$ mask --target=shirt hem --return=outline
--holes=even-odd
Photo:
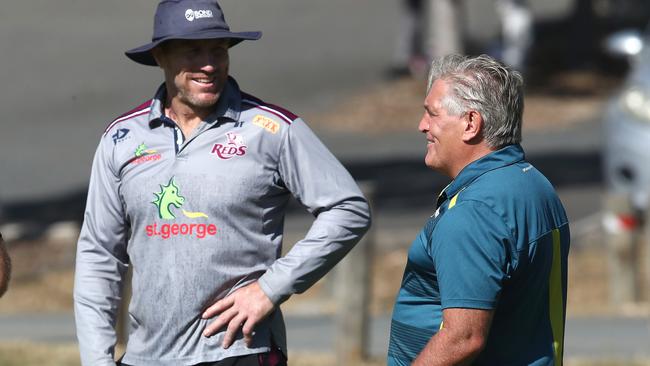
[[[209,362],[217,362],[227,358],[234,357],[245,356],[254,354],[270,352],[272,348],[268,347],[260,347],[258,348],[250,349],[224,354],[215,354],[209,353],[196,356],[178,358],[168,359],[160,359],[142,358],[135,356],[129,356],[128,353],[124,355],[122,361],[127,364],[133,364],[145,366],[149,365],[154,366],[176,366],[180,363],[197,364]]]
[[[469,300],[463,299],[465,300],[451,300],[443,301],[441,307],[442,309],[455,308],[468,308],[473,309],[492,310],[496,308],[496,301],[473,300]]]

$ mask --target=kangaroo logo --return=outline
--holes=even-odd
[[[158,208],[159,218],[167,220],[175,219],[175,215],[170,211],[170,205],[180,209],[186,199],[179,194],[179,189],[174,181],[174,177],[171,177],[167,186],[160,185],[161,191],[155,194],[156,198],[152,203]]]

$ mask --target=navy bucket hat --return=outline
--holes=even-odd
[[[126,56],[138,63],[155,67],[157,64],[151,52],[154,47],[168,40],[177,39],[212,39],[225,38],[230,40],[230,48],[244,40],[256,40],[260,38],[262,33],[258,31],[248,32],[231,32],[220,6],[215,0],[163,0],[158,5],[155,15],[152,42],[125,52]]]

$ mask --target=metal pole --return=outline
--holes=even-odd
[[[607,242],[609,265],[609,273],[610,277],[609,284],[610,304],[615,308],[619,308],[623,305],[633,303],[639,299],[639,292],[639,233],[638,216],[635,212],[628,196],[623,194],[610,193],[606,196],[604,224],[607,235]]]
[[[374,249],[373,231],[371,228],[355,247],[336,267],[335,280],[335,293],[337,300],[337,309],[336,324],[337,332],[336,343],[337,365],[355,365],[366,359],[369,339],[368,333],[369,315],[369,297],[371,285],[371,268]],[[365,196],[372,207],[374,188],[371,184],[360,184]]]

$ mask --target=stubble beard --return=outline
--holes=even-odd
[[[213,98],[208,99],[200,98],[194,93],[181,89],[179,95],[180,93],[180,99],[185,102],[189,106],[201,109],[211,108],[215,106],[219,100],[220,92]]]

